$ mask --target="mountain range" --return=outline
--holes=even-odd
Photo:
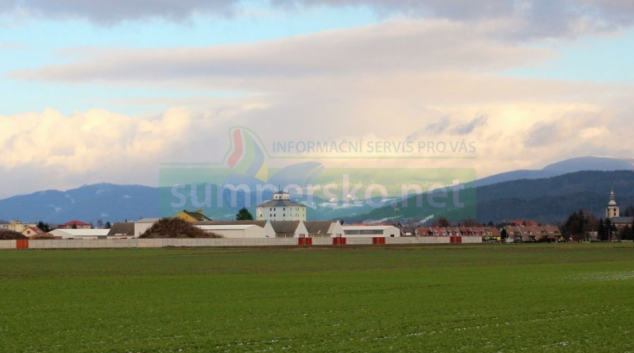
[[[480,179],[476,181],[476,186],[484,186],[516,180],[529,179],[539,179],[548,178],[581,171],[607,171],[630,170],[634,170],[634,159],[623,159],[587,156],[574,158],[551,164],[539,170],[519,170],[502,173]]]
[[[616,193],[618,203],[623,210],[634,204],[634,171],[585,171],[570,173],[543,179],[521,179],[478,187],[476,202],[466,202],[463,209],[443,209],[441,214],[433,214],[433,211],[414,208],[404,208],[400,210],[400,218],[421,220],[432,215],[437,218],[442,216],[454,220],[474,218],[482,222],[497,222],[524,219],[529,219],[544,223],[552,224],[564,221],[573,212],[582,210],[591,212],[600,218],[605,217],[604,213],[613,187]],[[376,220],[387,219],[394,216],[394,208],[385,206],[353,220],[366,219]],[[412,196],[408,204],[416,203]]]
[[[597,157],[579,157],[548,165],[540,170],[517,170],[484,178],[467,187],[477,187],[477,203],[468,205],[481,221],[498,221],[514,219],[533,219],[543,222],[554,222],[563,220],[573,211],[583,208],[601,216],[609,196],[610,188],[614,185],[620,206],[634,205],[634,160]],[[104,183],[84,186],[67,191],[50,190],[0,199],[0,220],[40,221],[59,223],[75,219],[95,222],[100,219],[109,222],[137,219],[141,217],[159,217],[159,188],[136,185],[119,185]],[[354,209],[346,208],[333,209],[316,206],[308,211],[308,219],[353,219],[358,220],[383,219],[395,216],[391,206],[377,209],[361,208]],[[400,217],[421,219],[431,216],[414,209],[402,211]],[[229,219],[235,214],[235,210],[228,209],[209,216],[218,219]],[[457,210],[446,210],[446,216],[459,215]]]

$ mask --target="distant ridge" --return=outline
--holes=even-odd
[[[482,222],[511,220],[516,219],[530,219],[545,223],[557,223],[565,220],[569,214],[580,209],[592,212],[598,217],[604,217],[605,208],[609,199],[610,189],[614,186],[618,203],[622,209],[634,204],[634,171],[630,170],[623,171],[584,171],[559,175],[554,177],[538,179],[521,179],[477,187],[477,204],[465,204],[466,209],[471,211],[465,214],[477,214],[476,219]],[[394,215],[392,207],[384,207],[373,211],[362,217],[368,219],[383,219]],[[401,216],[410,219],[424,219],[430,215],[430,210],[426,212],[410,208],[401,210]],[[444,210],[435,217],[444,216],[451,218],[459,214],[458,210]],[[409,204],[414,204],[415,199],[410,199]]]
[[[623,159],[603,157],[595,157],[588,156],[582,157],[574,158],[551,164],[541,169],[544,171],[553,171],[567,173],[571,173],[581,171],[606,171],[629,170],[634,170],[634,159]]]
[[[582,171],[606,171],[629,170],[634,170],[634,159],[624,159],[605,157],[584,156],[570,159],[548,165],[540,170],[520,170],[507,172],[498,174],[480,179],[476,183],[477,186],[485,186],[509,181],[525,179],[533,180],[552,177]]]
[[[634,159],[623,159],[599,157],[579,157],[551,164],[540,170],[522,170],[507,172],[481,179],[475,182],[478,188],[478,218],[485,221],[518,218],[530,218],[552,222],[560,219],[577,208],[585,207],[600,215],[603,209],[611,184],[615,185],[620,206],[634,205]],[[135,220],[141,217],[159,217],[159,189],[154,187],[100,183],[66,191],[50,190],[12,197],[0,200],[0,220],[19,220],[25,222],[36,222],[40,220],[53,223],[61,223],[75,218],[86,222]],[[357,210],[324,208],[320,209],[309,209],[309,218],[314,220],[331,219],[342,219],[351,216],[351,212],[360,212],[354,215],[357,220],[368,219],[383,219],[380,209],[367,213],[370,209]],[[235,210],[219,210],[219,214],[209,215],[214,219],[228,219],[235,215]],[[425,217],[430,215],[408,215],[401,216]],[[393,216],[394,212],[390,207],[388,215]]]
[[[61,223],[75,218],[85,222],[95,222],[100,219],[111,222],[115,221],[134,220],[140,217],[158,217],[158,209],[159,196],[157,188],[135,185],[119,185],[104,183],[88,185],[66,191],[48,190],[25,195],[15,196],[0,200],[0,220],[19,220],[25,222],[35,222],[42,220],[46,222]]]

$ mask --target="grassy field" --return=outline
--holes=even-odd
[[[634,352],[634,248],[631,244],[545,245],[503,245],[320,249],[196,249],[59,251],[0,251],[0,353],[32,352],[280,352]]]

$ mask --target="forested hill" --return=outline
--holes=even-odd
[[[588,210],[594,213],[599,217],[603,217],[612,185],[614,188],[618,204],[623,209],[630,205],[634,205],[634,171],[583,171],[549,178],[532,180],[516,180],[476,188],[476,203],[470,202],[466,205],[468,211],[458,212],[450,209],[433,215],[437,217],[444,216],[459,220],[464,214],[469,215],[475,214],[477,219],[484,222],[520,219],[532,219],[545,223],[552,223],[564,221],[570,213],[580,209]],[[433,214],[433,210],[412,207],[400,210],[400,218],[423,219]],[[359,218],[374,219],[381,219],[394,216],[394,208],[385,206]],[[414,196],[408,204],[415,204]]]

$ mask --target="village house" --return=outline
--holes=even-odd
[[[173,218],[178,219],[184,220],[184,221],[192,223],[195,222],[212,221],[212,219],[208,217],[204,214],[202,210],[198,210],[194,212],[186,211],[188,210],[183,210],[175,215]]]
[[[420,227],[416,230],[415,234],[420,237],[430,236],[439,237],[466,236],[496,239],[500,238],[500,234],[499,230],[493,227]]]
[[[29,228],[32,227],[37,227],[37,225],[32,223],[23,223],[19,221],[11,221],[9,222],[4,222],[0,223],[0,229],[7,230],[19,233],[21,233],[21,234]]]
[[[502,229],[501,233],[502,237],[514,242],[525,242],[548,241],[558,241],[562,240],[562,235],[560,229],[556,226],[535,226],[531,227],[527,226],[507,226]]]
[[[107,236],[110,237],[118,237],[120,238],[135,237],[135,223],[131,222],[115,222],[108,231]]]
[[[45,232],[36,226],[31,226],[27,228],[21,233],[21,234],[25,236],[31,238],[29,237],[40,236],[46,234],[46,232]]]
[[[159,218],[144,218],[134,222],[134,237],[138,238],[140,236],[153,226],[153,225],[159,221]]]
[[[62,224],[57,227],[57,229],[90,229],[93,227],[89,224],[81,221],[75,220],[73,220]]]

